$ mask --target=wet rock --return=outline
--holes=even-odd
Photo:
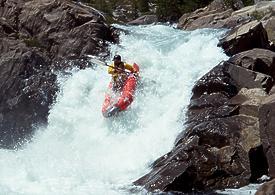
[[[275,179],[272,180],[262,185],[257,191],[255,195],[271,195],[275,194]]]
[[[153,24],[158,22],[158,19],[156,15],[145,15],[143,16],[142,16],[134,20],[127,23],[127,24],[132,25],[142,25]]]
[[[6,0],[0,2],[0,81],[0,89],[1,93],[0,102],[0,147],[5,148],[11,148],[22,143],[31,137],[35,127],[47,123],[47,118],[50,105],[54,102],[56,93],[58,89],[56,78],[55,70],[61,71],[74,66],[84,68],[91,65],[85,61],[87,54],[94,55],[101,53],[107,52],[106,46],[108,42],[115,41],[112,30],[106,25],[104,17],[99,12],[92,8],[84,5],[64,0],[58,0],[54,1],[46,0],[38,1],[16,0]]]
[[[200,97],[205,94],[209,94],[221,92],[222,93],[229,97],[230,97],[234,96],[237,92],[234,81],[232,79],[228,73],[228,67],[224,66],[222,62],[221,64],[215,67],[201,78],[196,83],[192,90],[193,94],[191,99],[196,99]]]
[[[239,108],[235,106],[227,105],[226,104],[218,107],[197,108],[195,109],[188,109],[187,113],[186,113],[188,117],[188,121],[191,123],[194,122],[198,123],[202,122],[207,121],[214,118],[223,118],[238,114],[236,113],[239,113]]]
[[[255,58],[268,64],[269,70],[258,72],[262,69],[254,68],[255,60],[249,60],[242,64],[244,59],[250,58],[251,52],[243,52],[218,65],[200,79],[196,83],[192,90],[193,94],[187,111],[184,129],[176,138],[174,147],[171,151],[154,162],[149,173],[134,182],[135,185],[142,185],[149,191],[175,191],[187,193],[194,191],[201,191],[205,192],[218,189],[231,188],[237,188],[246,185],[251,182],[254,182],[263,175],[268,173],[269,161],[274,162],[271,151],[270,157],[266,158],[266,147],[272,140],[273,135],[269,135],[264,133],[267,144],[263,144],[262,139],[263,128],[260,126],[270,124],[265,129],[272,129],[272,118],[263,116],[273,116],[265,113],[271,111],[273,102],[264,103],[269,96],[268,93],[273,85],[273,77],[263,73],[268,73],[273,65],[272,59],[263,54],[265,50],[261,50]],[[266,120],[271,121],[271,123],[261,120]],[[264,108],[262,104],[266,105]]]
[[[208,95],[204,94],[198,98],[194,99],[191,99],[190,103],[188,108],[193,110],[197,108],[201,108],[200,109],[208,107],[218,107],[224,105],[225,102],[229,100],[228,96],[225,95],[225,94],[217,92],[218,93],[212,93]]]
[[[172,191],[189,192],[193,189],[201,191],[205,191],[232,186],[240,186],[248,184],[250,176],[249,163],[249,159],[247,153],[239,144],[237,137],[240,137],[240,129],[251,123],[243,122],[248,119],[235,118],[231,118],[226,121],[217,120],[196,126],[196,131],[186,137],[168,154],[163,157],[161,162],[152,167],[153,168],[151,172],[135,182],[136,185],[144,185],[146,189],[153,191],[157,190],[166,191]],[[244,138],[241,140],[249,146],[249,142]],[[226,135],[230,135],[232,139],[224,139]],[[238,126],[235,120],[238,120],[242,125]],[[233,128],[235,133],[230,132]],[[235,144],[230,145],[230,141]]]

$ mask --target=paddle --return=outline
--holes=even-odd
[[[97,59],[93,58],[91,58],[90,61],[95,64],[98,64],[112,68],[116,70],[122,71],[123,72],[127,74],[127,75],[131,74],[135,74],[134,73],[127,71],[118,67],[114,67],[107,64],[107,63]]]

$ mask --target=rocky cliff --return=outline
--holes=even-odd
[[[23,142],[31,136],[36,125],[46,124],[49,108],[54,101],[58,87],[56,83],[56,70],[64,70],[73,64],[82,68],[89,65],[85,59],[85,55],[89,54],[93,55],[106,53],[106,42],[110,42],[114,41],[111,28],[106,24],[103,16],[96,10],[85,5],[65,0],[39,0],[35,1],[23,0],[0,0],[0,88],[1,93],[0,102],[0,147],[11,148]]]
[[[273,111],[275,82],[275,54],[272,42],[273,37],[265,28],[267,23],[273,19],[274,2],[261,2],[251,7],[245,7],[235,12],[220,3],[224,1],[217,0],[207,7],[183,16],[183,22],[179,24],[181,28],[189,30],[208,27],[221,28],[227,27],[231,29],[224,38],[220,40],[219,46],[223,48],[226,54],[230,56],[229,60],[220,63],[200,79],[196,83],[192,90],[193,94],[186,115],[186,121],[182,131],[178,136],[172,150],[155,161],[151,166],[151,171],[133,183],[143,186],[149,191],[153,192],[157,191],[190,192],[194,191],[205,192],[227,188],[238,188],[258,180],[263,175],[274,177],[274,127],[275,122]],[[263,13],[261,18],[255,18],[249,10],[252,10]]]

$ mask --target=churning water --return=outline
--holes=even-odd
[[[128,110],[116,117],[107,119],[102,116],[101,108],[110,78],[105,66],[98,66],[95,70],[91,68],[73,72],[71,77],[59,76],[60,90],[55,104],[51,108],[49,118],[49,125],[38,129],[32,142],[27,144],[22,149],[15,151],[0,150],[0,194],[15,195],[32,195],[41,194],[50,195],[54,194],[59,195],[71,194],[75,195],[98,194],[127,194],[146,193],[139,191],[133,191],[131,183],[149,171],[150,164],[156,159],[171,149],[176,136],[182,129],[182,112],[189,103],[192,87],[195,81],[212,68],[227,57],[217,45],[218,39],[223,33],[223,31],[205,29],[188,32],[178,30],[168,26],[158,25],[132,27],[117,26],[124,29],[127,33],[121,35],[121,41],[119,45],[110,45],[112,55],[119,53],[126,62],[131,63],[135,62],[140,65],[141,73],[141,84],[137,90],[135,100]]]

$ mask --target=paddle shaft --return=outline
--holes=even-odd
[[[104,65],[108,67],[113,68],[113,69],[121,71],[127,74],[131,74],[131,72],[126,71],[123,69],[117,67],[111,66],[106,63]]]
[[[113,69],[121,71],[129,75],[130,74],[136,74],[125,70],[118,67],[111,66],[109,65],[105,62],[95,59],[91,59],[92,62],[93,60],[93,63],[97,64],[101,64],[101,65],[109,67]]]

